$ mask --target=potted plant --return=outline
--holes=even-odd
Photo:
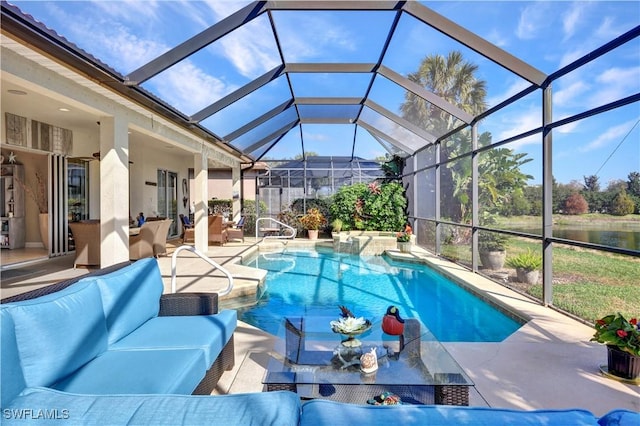
[[[493,270],[499,270],[503,268],[506,257],[506,243],[509,239],[506,235],[495,232],[485,231],[480,231],[478,238],[478,246],[480,261],[483,267]]]
[[[533,284],[537,283],[539,276],[539,271],[542,265],[542,257],[538,254],[528,249],[527,252],[518,254],[517,256],[511,257],[506,261],[507,266],[516,269],[517,281],[529,284]]]
[[[411,233],[406,231],[402,231],[397,233],[396,236],[397,245],[400,252],[406,253],[410,253],[411,251]]]
[[[615,376],[635,381],[640,380],[640,334],[637,318],[625,319],[621,313],[607,315],[600,319],[596,320],[595,325],[596,330],[591,340],[608,346],[608,373]]]
[[[327,221],[322,213],[316,208],[312,208],[307,211],[307,213],[300,218],[300,222],[305,229],[306,229],[308,233],[309,239],[317,239],[318,235],[318,231],[321,226],[325,225]]]

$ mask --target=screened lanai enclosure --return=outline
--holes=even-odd
[[[397,178],[406,190],[408,213],[419,246],[501,282],[510,280],[503,267],[493,271],[480,260],[483,249],[491,248],[515,254],[528,251],[543,258],[540,282],[521,290],[549,305],[573,298],[580,284],[620,286],[613,273],[605,277],[589,270],[569,271],[562,267],[577,251],[598,259],[615,259],[629,270],[640,270],[640,41],[640,15],[636,2],[601,2],[604,7],[626,9],[624,22],[603,20],[599,31],[576,24],[572,33],[556,19],[576,11],[587,14],[586,3],[548,2],[258,1],[240,6],[236,3],[200,15],[201,25],[173,38],[173,45],[152,59],[118,71],[127,91],[145,95],[171,112],[165,114],[213,142],[239,154],[249,170],[257,161],[270,164],[270,171],[258,179],[258,199],[267,203],[267,215],[274,215],[297,199],[330,198],[341,186],[386,179],[380,165],[392,158],[399,158],[402,167]],[[201,86],[184,83],[182,94],[166,92],[167,83],[193,67],[199,69]],[[570,38],[583,38],[575,50],[564,52],[559,47]],[[552,43],[528,32],[537,23],[540,31],[554,34]],[[503,42],[508,28],[519,31],[514,43]],[[519,23],[508,22],[503,14],[510,10],[521,18]],[[629,297],[640,301],[637,285]]]

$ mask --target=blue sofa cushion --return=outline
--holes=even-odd
[[[326,400],[313,400],[304,404],[302,410],[301,426],[317,426],[326,425],[333,426],[340,423],[365,425],[369,426],[380,425],[456,425],[505,425],[524,426],[528,425],[545,426],[559,425],[568,426],[597,425],[597,420],[593,414],[588,411],[579,409],[569,410],[545,410],[523,411],[504,409],[477,407],[463,407],[420,405],[378,406],[344,404]]]
[[[99,276],[95,278],[99,286],[107,325],[109,345],[114,343],[130,333],[148,320],[158,315],[159,309],[159,302],[163,289],[163,282],[156,258],[147,258],[139,260],[128,266],[103,276]]]
[[[7,309],[0,309],[0,387],[0,406],[4,407],[27,386],[22,372],[14,328],[14,323]]]
[[[93,359],[107,349],[107,334],[100,293],[95,283],[91,280],[81,281],[57,293],[55,297],[46,296],[39,298],[8,304],[6,308],[12,317],[15,327],[15,334],[23,373],[27,386],[48,386],[66,376]]]
[[[12,413],[23,413],[29,409],[34,413],[47,409],[52,416],[57,415],[60,419],[39,419],[37,425],[61,424],[88,425],[203,425],[248,426],[254,425],[267,426],[297,426],[300,418],[300,404],[298,395],[290,392],[272,392],[215,396],[149,395],[74,395],[47,389],[32,389],[27,390],[7,407],[9,418],[5,417],[3,424],[25,424],[16,420]]]
[[[605,415],[598,420],[598,424],[601,426],[636,426],[640,425],[640,412],[635,412],[627,410],[618,409],[610,412]]]
[[[102,354],[81,368],[72,375],[51,386],[52,388],[72,393],[91,394],[191,394],[204,377],[208,367],[205,363],[203,351],[195,349],[188,350],[154,350],[108,351]]]
[[[179,316],[157,317],[151,319],[127,336],[110,346],[109,350],[126,350],[146,348],[150,349],[187,348],[199,348],[204,352],[206,364],[211,366],[233,334],[237,323],[237,315],[235,310],[225,310],[216,315],[202,316]]]

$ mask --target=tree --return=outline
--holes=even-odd
[[[589,208],[588,204],[584,198],[580,193],[575,192],[567,197],[565,201],[564,209],[564,213],[570,215],[577,215],[587,213]]]
[[[638,197],[640,197],[640,172],[631,172],[628,176],[627,191],[628,195]]]
[[[611,207],[611,214],[615,215],[622,216],[633,213],[635,208],[634,201],[627,194],[625,190],[622,190],[615,196],[612,202]]]
[[[587,176],[583,176],[584,182],[584,189],[585,191],[594,192],[599,192],[600,190],[600,185],[598,181],[599,179],[597,175],[591,175]]]

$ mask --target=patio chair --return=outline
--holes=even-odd
[[[194,224],[190,221],[188,217],[183,214],[179,214],[182,225],[182,231],[181,238],[183,243],[188,242],[195,242],[194,237]]]
[[[153,246],[153,250],[155,258],[156,257],[167,254],[166,244],[169,230],[172,223],[173,223],[173,219],[165,219],[159,221],[158,227],[154,235]]]
[[[74,270],[77,265],[90,266],[95,265],[100,266],[100,220],[88,220],[86,221],[68,223],[70,228],[75,242],[75,251]]]
[[[208,241],[211,242],[218,243],[223,246],[228,240],[228,234],[226,230],[223,225],[223,217],[220,215],[209,215],[208,218]]]
[[[228,228],[227,229],[228,239],[241,239],[243,243],[244,241],[244,234],[243,229],[245,221],[245,217],[243,215],[238,222],[234,227]]]
[[[129,240],[129,260],[136,260],[149,257],[154,257],[154,242],[155,234],[160,226],[160,221],[146,221],[140,228],[139,234],[135,235],[130,235]]]

